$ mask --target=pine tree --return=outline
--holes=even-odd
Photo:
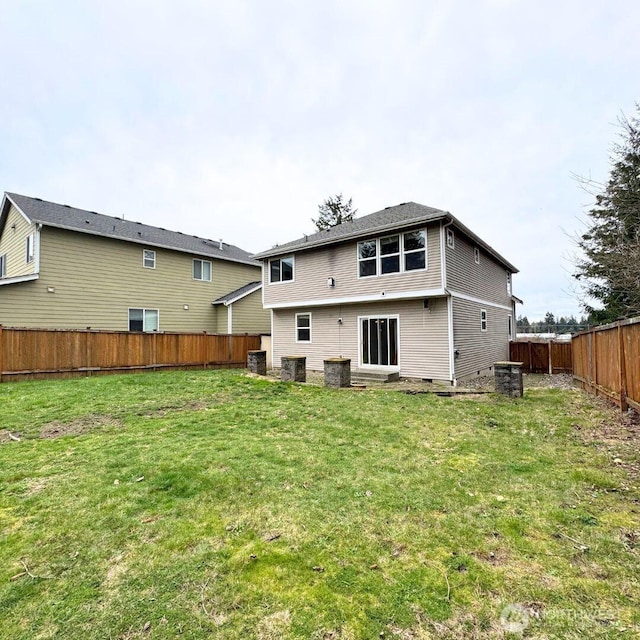
[[[326,230],[339,224],[352,221],[358,209],[353,209],[351,197],[348,201],[344,202],[342,192],[325,200],[322,204],[318,206],[319,217],[312,220],[319,231]]]
[[[590,227],[578,240],[578,245],[585,256],[577,262],[576,278],[581,284],[585,294],[602,305],[602,309],[595,308],[585,299],[582,306],[592,319],[602,322],[640,314],[640,117],[640,105],[636,105],[637,116],[630,119],[623,116],[619,119],[622,141],[613,147],[612,159],[613,163],[607,183],[595,197],[595,206],[589,211]],[[585,181],[589,187],[593,186],[593,181]]]

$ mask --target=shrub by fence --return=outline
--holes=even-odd
[[[584,389],[594,394],[606,396],[620,406],[623,412],[630,406],[640,412],[640,316],[631,319],[581,332],[573,337],[573,356],[574,378],[579,381]]]
[[[572,372],[572,342],[536,342],[528,341],[526,342],[510,342],[510,360],[523,363],[523,373],[548,373],[555,374]]]
[[[190,334],[182,333],[141,333],[88,330],[61,330],[14,328],[4,328],[0,325],[0,382],[32,378],[66,377],[172,368],[180,369],[193,368],[241,368],[246,366],[248,350],[260,349],[260,336],[245,334],[226,335],[205,333]]]

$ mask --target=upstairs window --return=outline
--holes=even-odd
[[[485,309],[481,309],[481,331],[486,333],[487,329],[487,313]]]
[[[159,311],[156,309],[130,308],[129,311],[129,331],[146,332],[155,332],[159,330]]]
[[[26,264],[31,263],[34,259],[34,235],[33,233],[26,237]]]
[[[7,271],[6,267],[7,257],[5,253],[4,255],[0,255],[0,278],[6,278],[6,271]]]
[[[426,232],[422,230],[404,233],[403,236],[404,267],[405,271],[418,270],[426,268]]]
[[[425,269],[427,268],[426,242],[426,230],[418,230],[400,234],[359,242],[357,246],[358,274],[359,278]]]
[[[193,279],[201,281],[211,281],[212,265],[211,261],[197,259],[193,259]]]
[[[446,241],[447,247],[451,248],[452,250],[455,246],[455,237],[454,232],[451,228],[447,228],[446,231]]]
[[[270,283],[285,282],[294,280],[294,259],[292,255],[287,257],[278,259],[270,260],[269,265]]]
[[[153,250],[143,250],[143,265],[145,268],[154,269],[156,268],[156,252]]]
[[[480,251],[478,247],[475,247],[474,250],[474,261],[476,264],[480,264]]]
[[[358,243],[358,272],[360,277],[376,276],[377,272],[377,244],[376,240],[369,240]]]
[[[296,323],[296,342],[302,342],[311,343],[311,313],[299,313],[295,315]]]
[[[506,277],[506,290],[508,295],[511,296],[512,294],[512,286],[511,273],[507,272]]]

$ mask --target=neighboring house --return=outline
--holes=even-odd
[[[408,377],[452,382],[490,372],[495,361],[509,360],[509,341],[515,337],[515,299],[512,293],[512,275],[519,270],[448,212],[412,203],[403,203],[254,255],[263,262],[263,304],[271,311],[273,363],[278,363],[283,355],[306,355],[309,370],[322,370],[324,358],[341,356],[351,358],[352,369],[382,371]]]
[[[5,193],[0,210],[0,324],[16,327],[153,331],[260,333],[270,331],[269,312],[262,309],[260,287],[261,265],[242,249],[219,241],[214,241],[11,193]]]

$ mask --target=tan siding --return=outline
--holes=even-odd
[[[358,331],[358,318],[362,316],[399,315],[400,355],[400,372],[402,376],[443,380],[449,380],[449,353],[447,335],[447,299],[430,299],[429,309],[424,309],[422,300],[396,302],[333,306],[298,309],[274,310],[273,319],[273,343],[274,365],[280,366],[281,357],[288,355],[303,355],[307,357],[307,367],[311,370],[323,371],[325,358],[338,356],[352,358],[352,369],[358,368],[360,355]],[[295,342],[295,312],[312,312],[312,344]],[[338,324],[338,318],[342,318],[342,324]]]
[[[26,261],[26,240],[28,235],[36,231],[35,225],[28,223],[13,205],[10,206],[5,226],[0,237],[0,255],[7,255],[7,262],[6,277],[9,278],[34,274],[37,261],[34,255],[34,260],[28,264]]]
[[[215,329],[217,333],[228,333],[228,318],[229,308],[224,305],[215,305],[216,315],[216,329]]]
[[[232,308],[233,333],[253,332],[266,333],[270,333],[270,312],[263,309],[262,302],[262,291],[258,290],[233,303]]]
[[[511,299],[507,292],[506,283],[507,271],[480,247],[480,263],[476,264],[474,260],[474,250],[475,244],[456,230],[454,248],[446,247],[447,288],[451,291],[461,293],[481,299],[504,305],[511,305]]]
[[[459,355],[455,360],[455,373],[457,378],[462,378],[474,375],[481,371],[493,366],[494,362],[508,360],[509,355],[508,336],[508,321],[509,311],[454,298],[453,302],[454,349],[458,351]],[[481,309],[487,309],[487,332],[481,332]]]
[[[143,245],[45,227],[41,232],[41,260],[40,279],[34,282],[0,286],[0,323],[10,326],[53,328],[86,328],[128,330],[128,311],[130,307],[160,309],[160,331],[217,331],[216,309],[212,304],[212,300],[257,278],[259,268],[224,261],[212,260],[212,282],[193,281],[192,276],[192,256],[173,251],[156,249],[156,269],[147,269],[142,266]]]
[[[358,278],[357,243],[356,241],[295,254],[294,282],[268,284],[268,259],[265,263],[263,287],[265,287],[265,304],[299,302],[357,296],[372,294],[388,293],[441,288],[441,268],[439,227],[432,225],[427,228],[427,270],[385,275],[367,278]],[[330,277],[335,278],[335,287],[328,288],[326,281]]]

